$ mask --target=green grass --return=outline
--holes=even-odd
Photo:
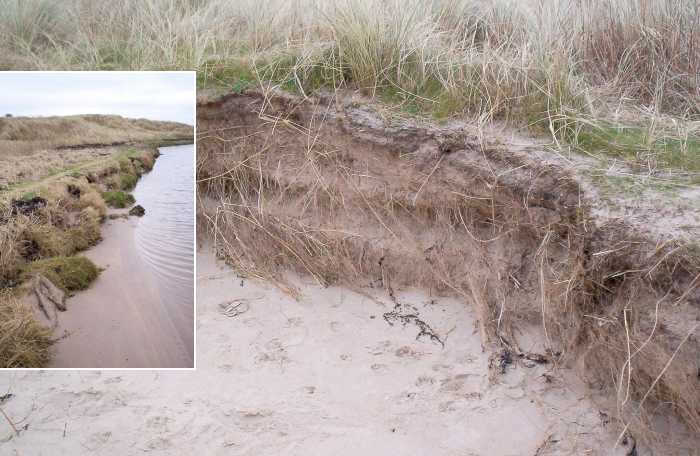
[[[21,201],[29,201],[34,198],[38,196],[37,192],[31,191],[30,192],[26,192],[21,195],[19,199]]]
[[[139,177],[135,174],[129,173],[122,173],[119,178],[120,184],[120,188],[123,190],[131,190],[135,187]]]
[[[659,167],[694,172],[700,172],[700,138],[692,136],[683,139],[661,135],[650,135],[648,131],[640,127],[617,127],[604,123],[599,126],[588,126],[581,130],[572,141],[576,147],[582,151],[632,161],[643,163],[655,162]]]
[[[88,288],[91,284],[100,274],[100,270],[92,261],[87,258],[79,256],[66,257],[65,255],[51,258],[34,261],[26,265],[23,269],[21,276],[24,281],[32,275],[38,273],[43,274],[57,286],[66,292],[70,293]]]
[[[125,208],[135,203],[134,197],[130,194],[120,190],[114,191],[108,191],[101,193],[105,201],[109,206],[117,208]]]
[[[205,64],[202,70],[197,73],[197,84],[198,90],[214,87],[217,88],[224,88],[228,91],[241,94],[240,93],[257,85],[257,78],[249,66],[239,62],[233,61],[226,64]]]

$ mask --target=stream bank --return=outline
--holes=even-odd
[[[134,198],[146,211],[143,217],[123,217],[123,211],[116,213],[117,217],[108,217],[102,228],[102,241],[83,254],[104,270],[90,288],[78,293],[67,301],[68,311],[61,313],[58,330],[64,334],[54,346],[50,367],[115,368],[119,367],[166,368],[193,367],[194,270],[193,261],[193,202],[192,179],[194,154],[192,144],[160,148],[160,155],[151,172],[143,175],[133,191]]]

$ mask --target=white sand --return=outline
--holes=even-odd
[[[0,455],[123,455],[147,453],[169,455],[455,455],[624,455],[626,450],[611,451],[618,429],[604,419],[570,371],[543,366],[527,367],[516,363],[493,383],[489,382],[487,354],[482,353],[479,337],[467,306],[452,299],[432,299],[418,292],[398,295],[400,301],[413,304],[426,322],[446,340],[444,348],[426,338],[416,341],[416,326],[389,326],[381,315],[392,308],[342,288],[303,287],[305,298],[299,303],[269,285],[237,278],[231,270],[216,264],[208,252],[198,258],[198,348],[197,371],[0,372],[0,394],[15,394],[2,407],[22,431],[15,437],[0,415]],[[248,311],[234,318],[220,314],[218,303],[234,298],[250,298]],[[553,383],[545,382],[545,372],[553,376]]]

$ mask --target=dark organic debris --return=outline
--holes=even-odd
[[[544,455],[546,451],[548,453],[549,453],[548,449],[550,449],[550,446],[555,444],[559,442],[560,441],[554,438],[553,439],[553,435],[548,435],[546,439],[544,441],[537,449],[534,455],[537,456]]]
[[[419,318],[419,313],[414,309],[408,313],[405,313],[405,306],[396,301],[392,294],[392,299],[394,299],[395,305],[392,311],[384,313],[383,316],[384,320],[392,327],[397,320],[402,323],[404,327],[410,323],[414,324],[420,330],[416,337],[418,341],[423,335],[438,343],[444,348],[444,342],[429,325]]]
[[[140,217],[145,215],[145,209],[140,205],[136,205],[129,211],[129,215],[136,216]]]
[[[524,351],[521,350],[517,343],[514,343],[502,334],[498,334],[504,350],[509,352],[509,355],[511,359],[515,356],[522,360],[523,366],[530,368],[540,365],[547,364],[554,358],[560,355],[560,352],[556,352],[549,349],[546,350],[546,354]]]
[[[636,441],[630,434],[626,434],[623,439],[620,446],[628,451],[624,454],[627,456],[639,456],[636,447]]]
[[[520,358],[532,362],[524,364],[527,367],[533,367],[536,365],[546,364],[549,363],[549,359],[544,355],[536,353],[523,352],[518,354]]]
[[[12,215],[22,214],[25,215],[30,215],[39,209],[47,206],[47,200],[41,197],[36,196],[29,199],[23,199],[17,200],[13,199],[11,202],[11,211]]]
[[[490,357],[489,362],[489,369],[492,371],[496,371],[497,373],[502,375],[506,373],[507,367],[513,363],[513,356],[511,350],[507,348],[503,348],[501,351],[494,354]]]
[[[77,199],[79,199],[81,195],[81,191],[80,187],[77,186],[72,184],[68,184],[67,186],[67,190],[70,195]]]
[[[40,252],[41,249],[39,245],[36,240],[32,239],[33,240],[23,241],[23,248],[21,254],[23,258],[29,261],[33,261],[38,259],[41,257]]]
[[[14,395],[12,393],[8,393],[0,396],[0,405],[5,403],[11,399]]]

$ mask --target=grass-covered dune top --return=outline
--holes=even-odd
[[[7,154],[26,154],[49,148],[59,148],[95,145],[106,145],[126,142],[189,139],[193,138],[193,127],[182,123],[159,121],[144,119],[132,119],[114,115],[75,115],[69,116],[34,117],[8,117],[0,118],[0,149]]]
[[[89,170],[99,169],[106,163],[125,168],[120,162],[133,159],[138,150],[151,149],[155,146],[193,142],[194,128],[189,125],[173,122],[133,119],[112,115],[78,115],[55,117],[10,117],[0,118],[0,198],[3,191],[20,189],[24,191],[35,182],[46,178],[85,174]],[[135,177],[129,177],[137,173],[132,171],[123,176],[125,181],[124,189],[131,189],[135,183]],[[146,169],[152,167],[152,157],[145,160]]]

